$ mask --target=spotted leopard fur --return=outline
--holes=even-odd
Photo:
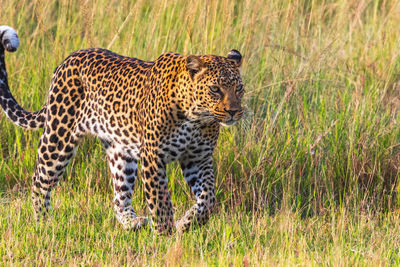
[[[27,129],[44,128],[38,147],[36,168],[32,180],[33,202],[36,219],[44,218],[50,209],[50,192],[59,180],[83,136],[90,134],[98,137],[104,145],[112,175],[114,191],[114,205],[117,218],[125,228],[136,229],[148,223],[147,218],[136,215],[131,205],[131,198],[138,171],[138,162],[142,164],[145,195],[155,228],[161,233],[170,233],[174,230],[173,210],[167,184],[166,165],[172,161],[179,161],[183,174],[197,201],[175,225],[179,232],[187,231],[194,221],[202,225],[207,221],[216,201],[212,157],[221,126],[236,123],[242,116],[241,99],[244,91],[239,69],[243,57],[234,49],[225,57],[211,55],[197,56],[185,56],[174,53],[163,54],[156,61],[145,61],[119,55],[105,49],[87,49],[74,52],[57,67],[53,75],[46,104],[40,111],[32,113],[23,109],[12,96],[8,83],[4,57],[5,50],[12,52],[18,48],[19,40],[15,30],[6,26],[0,26],[0,103],[7,117],[16,124]]]

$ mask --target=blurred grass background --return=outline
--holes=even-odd
[[[129,233],[122,229],[113,217],[111,180],[103,149],[98,141],[89,137],[85,140],[53,195],[54,218],[47,224],[37,226],[32,222],[30,190],[40,132],[25,131],[13,125],[2,115],[0,122],[0,212],[0,259],[8,263],[37,261],[44,264],[81,263],[85,264],[182,265],[188,264],[209,265],[375,265],[400,264],[400,198],[399,191],[400,131],[399,122],[400,94],[400,2],[395,0],[355,0],[187,1],[127,1],[84,0],[80,1],[2,0],[0,12],[0,23],[16,28],[22,44],[15,54],[6,54],[10,88],[23,108],[37,111],[45,102],[53,70],[73,51],[89,47],[104,47],[121,54],[152,61],[162,53],[172,51],[184,54],[208,54],[225,55],[232,49],[238,49],[244,56],[242,73],[246,88],[244,103],[247,115],[238,125],[223,129],[214,155],[219,210],[206,226],[192,231],[182,237],[158,237],[150,230]],[[167,168],[176,217],[181,216],[194,201],[177,165],[173,164]],[[148,214],[139,181],[133,200],[134,208],[142,214]]]

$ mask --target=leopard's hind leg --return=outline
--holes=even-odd
[[[55,186],[62,176],[68,163],[69,163],[76,150],[80,138],[70,130],[66,130],[63,126],[52,128],[51,124],[47,124],[40,140],[38,149],[36,170],[35,170],[32,181],[32,194],[35,217],[38,222],[41,217],[46,217],[47,213],[51,210],[50,199],[51,189]]]
[[[51,209],[50,200],[51,189],[55,186],[62,176],[67,166],[74,154],[76,150],[81,138],[85,133],[81,124],[82,119],[80,110],[84,107],[81,101],[85,98],[84,90],[77,73],[77,69],[69,67],[70,59],[69,59],[57,68],[53,77],[48,99],[47,106],[46,120],[43,132],[40,139],[37,156],[36,169],[33,176],[32,193],[34,210],[37,220]]]

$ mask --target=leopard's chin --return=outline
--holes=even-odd
[[[232,119],[224,122],[220,122],[220,124],[223,126],[227,126],[225,127],[231,126],[237,123],[237,121]]]

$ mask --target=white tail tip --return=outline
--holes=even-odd
[[[8,26],[2,25],[4,26],[0,26],[0,41],[3,46],[7,51],[12,52],[16,51],[19,45],[19,39],[17,34],[15,30],[12,28]]]

